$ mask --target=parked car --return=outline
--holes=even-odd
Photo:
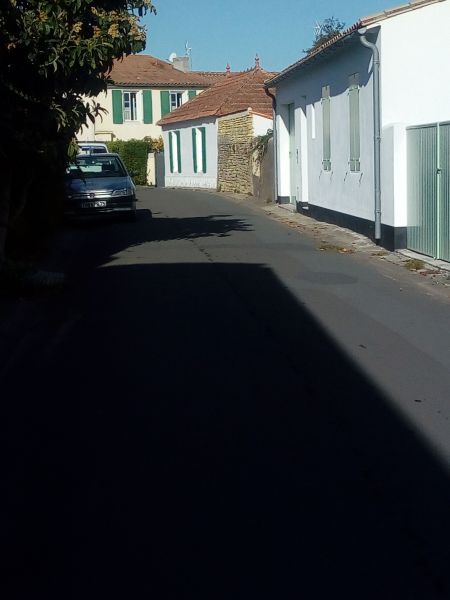
[[[111,214],[123,214],[134,220],[136,213],[136,187],[118,154],[110,153],[103,153],[101,154],[88,154],[78,155],[75,160],[67,166],[65,186],[66,195],[65,214],[72,217],[81,216]]]
[[[108,153],[108,149],[106,143],[92,142],[78,142],[79,152],[81,154],[89,154]]]

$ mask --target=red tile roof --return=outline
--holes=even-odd
[[[139,54],[126,56],[121,60],[116,60],[109,75],[111,81],[110,85],[133,86],[172,87],[174,88],[181,87],[197,87],[202,88],[209,87],[222,78],[227,77],[225,72],[220,73],[216,72],[209,73],[205,72],[184,72],[176,68],[170,63],[149,55]]]
[[[255,113],[272,118],[272,100],[264,88],[264,81],[274,75],[260,68],[254,68],[238,74],[231,74],[160,120],[157,125],[162,125],[213,116],[218,117],[245,111],[250,108]]]
[[[318,55],[335,44],[356,33],[358,29],[372,25],[392,17],[433,4],[448,0],[412,0],[411,2],[364,17],[360,18],[357,22],[347,29],[330,39],[301,59],[288,67],[275,76],[266,81],[266,87],[270,87],[275,85],[291,73],[310,61],[314,57]]]

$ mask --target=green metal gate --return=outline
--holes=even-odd
[[[408,209],[407,245],[409,249],[443,260],[450,261],[450,122],[408,128],[407,135],[408,187]]]

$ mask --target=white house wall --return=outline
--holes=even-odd
[[[450,80],[449,74],[450,48],[450,0],[448,0],[402,14],[382,22],[381,56],[382,110],[382,122],[384,127],[394,123],[402,123],[407,126],[450,120]]]
[[[407,173],[406,150],[406,130],[408,126],[446,121],[450,121],[450,79],[447,75],[450,56],[450,36],[448,32],[450,20],[450,0],[427,6],[395,17],[382,22],[381,38],[382,140],[382,210],[384,218],[397,227],[407,227]]]
[[[195,120],[163,126],[163,132],[165,164],[165,187],[200,188],[217,189],[217,183],[218,146],[217,137],[217,122],[215,118],[209,118],[201,120]],[[192,143],[192,128],[205,127],[206,147],[206,163],[207,169],[206,173],[195,173],[194,169]],[[180,131],[181,153],[181,173],[170,173],[170,167],[169,144],[169,131]]]
[[[373,178],[373,128],[371,64],[371,51],[355,43],[351,52],[343,51],[322,64],[302,71],[301,75],[294,74],[277,86],[277,127],[278,196],[282,198],[289,196],[290,185],[289,176],[289,138],[287,126],[287,104],[295,104],[296,152],[297,170],[296,175],[297,201],[304,204],[308,202],[316,206],[373,221],[374,209]],[[350,172],[349,161],[350,146],[349,135],[349,113],[348,82],[349,76],[357,72],[360,77],[360,124],[361,172]],[[323,171],[322,106],[321,101],[322,89],[325,85],[330,85],[331,105],[331,171]]]
[[[273,120],[270,118],[264,117],[260,115],[253,114],[253,126],[254,136],[262,136],[267,134],[268,129],[272,129],[273,125]]]

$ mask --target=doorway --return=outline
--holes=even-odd
[[[290,181],[290,192],[289,196],[291,205],[292,204],[295,208],[297,199],[297,161],[296,137],[295,120],[295,105],[292,103],[288,105],[288,123],[289,145],[289,159]]]

